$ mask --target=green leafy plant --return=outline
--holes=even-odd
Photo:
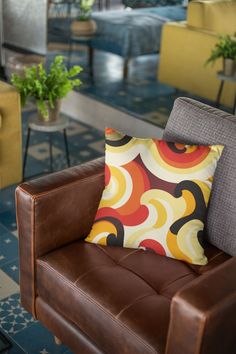
[[[17,74],[13,74],[11,78],[11,82],[17,89],[20,93],[22,106],[24,106],[28,98],[35,98],[37,106],[43,117],[46,119],[48,118],[47,101],[50,108],[54,108],[56,100],[60,99],[66,96],[72,89],[81,85],[81,80],[75,77],[83,70],[80,66],[74,66],[68,70],[64,63],[64,58],[61,56],[56,56],[52,63],[51,63],[48,74],[42,63],[23,70],[25,73],[24,77],[18,76]]]
[[[220,58],[227,59],[231,59],[235,61],[236,61],[236,40],[232,39],[229,35],[221,35],[220,37],[219,35],[219,40],[216,44],[214,48],[212,49],[210,57],[207,60],[205,64],[209,64],[210,63],[214,64],[215,61]]]
[[[86,21],[90,18],[92,10],[92,7],[95,1],[96,0],[78,0],[77,6],[79,11],[78,15],[78,19],[81,21]]]

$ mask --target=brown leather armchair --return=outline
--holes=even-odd
[[[225,148],[216,172],[205,232],[208,243],[205,251],[209,260],[207,266],[196,266],[141,250],[106,247],[86,243],[82,240],[89,233],[104,186],[104,160],[100,159],[47,176],[21,185],[16,189],[17,214],[20,244],[20,281],[22,305],[38,319],[75,353],[138,354],[156,353],[177,354],[236,354],[236,258],[232,256],[236,251],[235,231],[236,227],[236,117],[189,99],[181,98],[176,101],[163,137],[169,140],[197,143],[224,144]]]

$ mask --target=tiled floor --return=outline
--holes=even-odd
[[[54,342],[53,335],[38,322],[33,320],[32,316],[21,307],[19,301],[19,270],[18,243],[16,227],[14,196],[15,185],[0,191],[0,327],[10,339],[12,346],[8,353],[50,354],[53,353],[70,353],[68,349],[64,346],[57,346]],[[92,128],[71,119],[68,130],[68,138],[71,161],[73,165],[87,161],[102,155],[104,150],[104,141],[103,134]],[[49,164],[47,134],[33,132],[29,152],[29,158],[27,163],[26,176],[46,171]],[[66,162],[63,147],[62,134],[55,132],[53,139],[53,147],[54,169],[59,170],[66,167]],[[30,105],[23,115],[23,140],[25,144],[27,118],[34,113],[35,108]]]

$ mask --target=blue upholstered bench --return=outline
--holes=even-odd
[[[166,22],[173,21],[180,21],[186,19],[186,9],[182,6],[173,6],[157,7],[137,9],[130,11],[125,10],[94,13],[93,18],[97,24],[97,29],[96,36],[92,39],[90,44],[92,48],[109,52],[122,56],[124,59],[124,75],[126,78],[128,71],[128,63],[129,59],[142,55],[157,53],[159,52],[162,27]]]

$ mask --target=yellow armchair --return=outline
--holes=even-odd
[[[19,95],[15,89],[11,86],[3,82],[0,82],[0,189],[8,186],[12,184],[20,182],[22,179],[22,145],[21,124],[20,103],[20,99]]]
[[[198,1],[191,1],[188,6],[187,21],[183,22],[173,22],[165,24],[162,32],[161,51],[158,75],[159,81],[174,87],[205,98],[215,101],[220,83],[216,76],[216,72],[222,70],[222,61],[218,60],[213,67],[211,65],[205,66],[203,65],[210,55],[212,49],[218,40],[218,34],[224,34],[235,35],[236,29],[236,0],[216,0]],[[224,87],[221,102],[227,106],[232,106],[234,100],[235,84],[227,82]]]

